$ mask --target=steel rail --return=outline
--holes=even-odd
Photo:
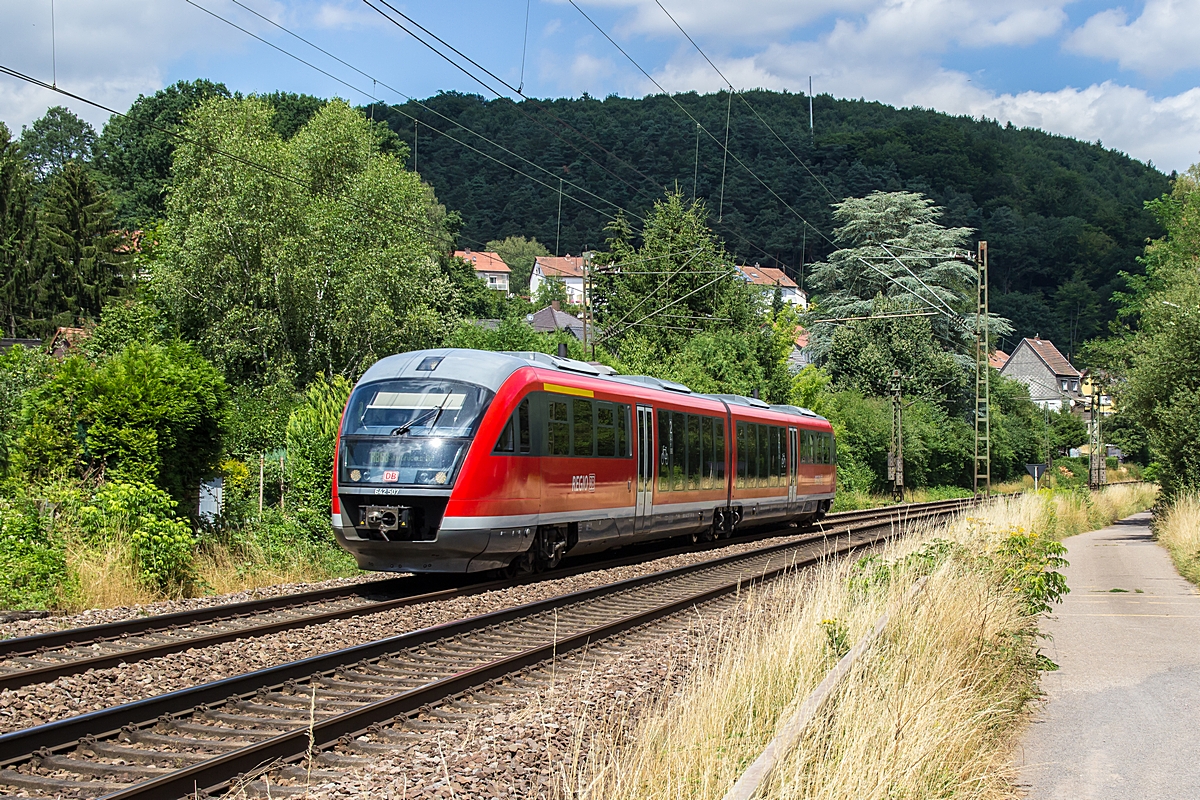
[[[810,540],[773,545],[752,552],[732,555],[597,587],[416,631],[289,663],[7,734],[0,735],[0,766],[11,766],[55,755],[86,741],[109,738],[130,731],[143,731],[165,721],[173,721],[208,709],[209,704],[237,703],[260,693],[366,661],[402,651],[407,652],[509,622],[533,619],[545,612],[567,608],[591,608],[591,601],[620,595],[641,587],[675,585],[701,573],[719,568],[736,568],[737,563],[773,558],[775,554],[821,544]],[[841,544],[842,532],[833,537],[833,546],[811,554],[803,563],[889,538],[895,531],[892,519],[878,519],[858,526],[857,533],[887,527],[883,534],[854,540],[850,534]],[[952,513],[966,503],[908,515],[911,521]],[[213,766],[225,769],[229,761],[224,755]],[[14,776],[14,772],[0,771],[0,784],[5,784],[5,776]],[[748,578],[741,573],[730,586],[744,583]],[[778,569],[790,568],[795,565],[782,560]],[[445,688],[459,684],[439,683]]]
[[[617,620],[548,642],[384,699],[294,729],[267,740],[183,768],[175,772],[105,795],[101,800],[166,800],[194,793],[216,791],[266,768],[304,757],[307,753],[366,733],[369,728],[535,664],[555,658],[617,634],[661,620],[679,612],[743,590],[749,582],[765,582],[821,560],[890,538],[894,532],[890,529],[881,536],[869,536],[853,543],[848,535],[846,543],[805,558],[762,570],[747,580],[741,578],[624,616]],[[859,533],[881,527],[879,520],[860,526]],[[939,509],[918,514],[917,519],[948,513]],[[783,550],[789,545],[770,549]],[[791,543],[793,549],[802,543]]]
[[[68,659],[40,666],[0,673],[0,689],[14,689],[96,669],[104,669],[193,649],[391,610],[397,608],[476,594],[661,558],[687,552],[704,552],[728,546],[728,539],[713,543],[656,551],[585,564],[518,579],[497,580],[361,604],[313,614],[267,622],[96,655]],[[330,600],[341,600],[376,593],[381,588],[401,586],[407,581],[399,578],[341,587],[111,623],[0,641],[0,657],[41,655],[53,648],[85,647],[94,643],[115,641],[130,635],[170,632],[187,623],[222,622],[268,612],[285,611]],[[828,534],[828,527],[942,507],[956,501],[937,501],[930,503],[897,505],[829,515],[810,533],[796,533],[807,541]],[[753,532],[752,537],[763,538],[792,533],[790,528]]]

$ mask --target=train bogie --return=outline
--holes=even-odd
[[[639,541],[680,535],[702,542],[753,525],[812,521],[828,508],[835,490],[832,432],[828,422],[811,412],[735,396],[697,394],[678,384],[637,376],[616,376],[605,368],[537,353],[495,353],[466,350],[430,350],[384,358],[364,374],[351,395],[339,433],[334,478],[333,523],[338,540],[365,569],[413,572],[473,572],[496,569],[540,570],[556,565],[567,554],[585,554]]]

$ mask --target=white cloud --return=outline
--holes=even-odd
[[[1161,169],[1182,171],[1192,164],[1200,162],[1200,87],[1170,97],[1155,99],[1144,90],[1107,81],[1084,89],[1066,88],[1056,92],[1005,94],[976,105],[970,112],[1023,126],[1036,127],[1088,141],[1101,140],[1107,147],[1114,147],[1143,160],[1151,160]]]
[[[1065,19],[1061,3],[1009,3],[1000,8],[969,0],[884,0],[862,18],[839,18],[815,40],[789,42],[781,35],[754,54],[736,58],[711,55],[736,87],[806,90],[808,75],[815,76],[815,90],[845,97],[873,99],[898,106],[918,106],[958,114],[981,116],[1106,144],[1164,168],[1182,170],[1200,158],[1200,88],[1158,100],[1142,89],[1101,80],[1085,88],[1067,87],[1057,91],[998,93],[976,82],[972,75],[942,67],[939,56],[952,46],[1025,46],[1061,30]],[[712,91],[724,86],[719,77],[694,51],[680,49],[654,77],[668,89]],[[657,91],[645,84],[643,91]]]
[[[374,27],[386,24],[381,16],[361,3],[346,4],[346,2],[336,3],[325,2],[320,4],[315,13],[311,14],[311,21],[319,28],[327,29],[354,30],[369,27]],[[305,14],[296,16],[309,16]]]
[[[1140,16],[1131,22],[1123,9],[1110,9],[1093,15],[1067,39],[1065,46],[1073,52],[1106,60],[1116,60],[1122,68],[1133,70],[1149,75],[1164,76],[1186,68],[1200,66],[1200,0],[1147,0]]]
[[[140,94],[153,92],[162,87],[167,63],[192,51],[216,56],[231,46],[221,23],[186,4],[156,0],[109,0],[101,4],[90,0],[55,0],[54,59],[52,48],[49,0],[26,0],[6,4],[5,24],[0,29],[0,63],[49,83],[55,79],[60,87],[123,111]],[[16,131],[41,115],[49,106],[63,104],[98,127],[109,117],[107,113],[6,76],[0,78],[0,118]]]

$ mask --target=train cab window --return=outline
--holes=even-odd
[[[563,401],[549,401],[548,406],[548,454],[553,455],[570,455],[570,426],[567,403]]]
[[[518,438],[519,451],[523,454],[527,454],[531,453],[531,440],[530,417],[529,409],[530,405],[530,401],[528,397],[519,404],[517,412],[518,430]]]
[[[594,455],[593,440],[594,422],[592,400],[577,399],[573,401],[574,437],[572,448],[572,454],[576,456],[584,456],[589,457]]]

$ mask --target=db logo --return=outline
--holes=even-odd
[[[595,492],[596,485],[596,481],[594,473],[593,474],[581,475],[572,477],[572,492]]]
[[[398,471],[384,471],[383,473],[382,480],[385,482],[394,482],[398,481]]]

